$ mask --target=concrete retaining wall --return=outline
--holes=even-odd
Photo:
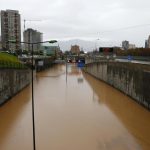
[[[30,81],[31,77],[30,79],[31,73],[30,75],[30,70],[19,70],[8,69],[4,69],[0,70],[0,105],[1,105],[20,91],[30,83]]]
[[[135,64],[131,63],[111,62],[97,62],[99,63],[95,63],[87,64],[85,67],[85,71],[97,78],[104,81],[112,86],[126,94],[131,97],[139,103],[144,106],[150,110],[150,67],[147,65]]]

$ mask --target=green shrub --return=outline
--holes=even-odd
[[[16,56],[11,55],[6,53],[0,53],[0,68],[13,69],[26,69],[27,67],[25,65],[21,64],[21,63]]]

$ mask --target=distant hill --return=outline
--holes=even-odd
[[[84,50],[85,52],[88,51],[93,51],[91,50],[95,49],[96,43],[91,41],[87,41],[78,39],[74,39],[74,40],[63,41],[59,41],[59,45],[62,51],[64,51],[68,50],[66,51],[70,50],[72,44],[73,45],[79,45],[80,46],[80,50]]]
[[[71,40],[66,40],[58,41],[58,43],[52,44],[55,46],[59,44],[61,50],[64,51],[69,51],[71,49],[71,45],[78,45],[80,46],[80,50],[82,50],[86,52],[92,51],[96,49],[96,48],[98,49],[100,47],[112,47],[112,46],[111,42],[102,40],[96,40],[98,41],[94,40],[96,41],[92,40],[94,41],[77,39],[73,39]],[[118,45],[117,42],[116,45]],[[46,45],[48,44],[43,44]]]

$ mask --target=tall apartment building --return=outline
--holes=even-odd
[[[145,48],[148,48],[148,40],[145,40]]]
[[[31,43],[35,43],[44,41],[43,40],[42,33],[41,33],[36,30],[34,30],[30,28],[24,31],[24,42]],[[24,44],[24,50],[27,50],[30,54],[32,50],[32,45],[30,44]],[[34,44],[33,47],[33,51],[40,51],[41,49],[41,44]]]
[[[14,52],[21,49],[21,43],[20,45],[21,37],[21,26],[20,15],[18,11],[16,10],[2,10],[1,13],[1,35],[2,49],[5,50],[10,50]],[[7,42],[9,41],[11,40],[15,41],[15,43]]]
[[[124,50],[128,50],[129,48],[129,41],[122,41],[122,47]]]
[[[148,40],[146,40],[145,44],[145,48],[150,48],[150,36],[149,34]]]

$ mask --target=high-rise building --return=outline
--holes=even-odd
[[[147,48],[150,48],[150,34],[147,41]]]
[[[14,52],[21,49],[21,43],[20,45],[21,37],[21,28],[20,15],[18,11],[16,10],[2,10],[1,13],[1,35],[2,49],[5,50],[10,50]],[[15,43],[8,42],[11,40],[15,41]]]
[[[31,43],[36,43],[44,41],[43,40],[42,33],[41,33],[36,30],[34,30],[30,28],[24,31],[24,42]],[[24,44],[24,50],[27,50],[30,54],[32,50],[32,45],[30,44]],[[38,44],[34,44],[33,47],[33,51],[40,51],[41,49],[41,44],[40,43]]]
[[[148,48],[148,40],[145,40],[145,48]]]
[[[124,50],[128,50],[129,48],[129,41],[126,41],[126,40],[122,42],[122,47]]]

